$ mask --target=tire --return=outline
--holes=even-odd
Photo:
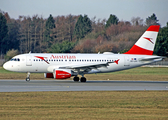
[[[28,78],[27,76],[26,81],[29,82],[30,80],[29,76]]]
[[[86,78],[85,77],[81,77],[81,81],[80,79],[81,82],[86,82]]]
[[[73,78],[74,82],[79,82],[79,77],[75,77]]]

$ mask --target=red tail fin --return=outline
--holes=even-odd
[[[134,45],[128,52],[124,53],[125,54],[132,54],[147,55],[152,55],[154,50],[154,48],[156,41],[157,36],[160,26],[158,25],[153,25],[149,27],[145,32]]]

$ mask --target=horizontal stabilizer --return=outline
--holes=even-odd
[[[165,57],[159,56],[148,56],[150,57],[140,58],[139,61],[146,62],[153,62],[151,61],[155,62],[163,60]]]

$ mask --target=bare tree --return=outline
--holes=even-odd
[[[143,19],[142,19],[139,17],[133,17],[131,20],[133,26],[142,25],[143,25]]]

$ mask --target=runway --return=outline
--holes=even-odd
[[[168,82],[164,81],[160,82],[152,81],[87,81],[86,83],[76,82],[68,80],[32,80],[28,82],[27,82],[24,80],[0,80],[0,92],[23,92],[42,91],[134,91],[141,90],[139,91],[150,90],[168,90]]]

